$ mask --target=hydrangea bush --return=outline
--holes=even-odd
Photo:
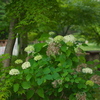
[[[37,43],[32,46],[29,46],[25,48],[25,50],[28,54],[28,58],[25,62],[17,61],[14,63],[19,64],[19,62],[23,63],[21,64],[20,63],[20,68],[10,69],[9,72],[10,79],[14,80],[13,81],[11,86],[10,87],[11,90],[13,95],[16,94],[16,95],[21,97],[26,100],[34,100],[32,99],[39,100],[52,100],[50,99],[57,100],[84,100],[80,98],[85,98],[87,100],[94,100],[94,98],[92,94],[94,89],[100,85],[96,84],[92,79],[91,81],[92,76],[98,73],[99,73],[99,71],[91,69],[91,66],[87,65],[87,63],[84,57],[84,55],[78,55],[75,49],[78,45],[74,36],[73,35],[69,35],[65,36],[64,37],[59,35],[53,38],[50,37],[46,42],[42,43]]]

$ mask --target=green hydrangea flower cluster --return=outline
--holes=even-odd
[[[86,85],[93,86],[94,84],[94,82],[90,80],[87,80],[86,83]]]

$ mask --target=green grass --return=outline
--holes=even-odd
[[[87,46],[81,46],[79,47],[85,51],[100,51],[100,45],[96,45],[95,43],[88,43]]]

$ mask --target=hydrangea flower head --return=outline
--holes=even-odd
[[[90,80],[87,80],[86,83],[86,85],[93,86],[94,84],[94,82]]]
[[[24,50],[25,52],[30,53],[34,51],[34,47],[32,46],[27,46]]]
[[[54,40],[57,44],[58,43],[61,41],[63,41],[64,37],[63,39],[63,36],[59,35],[55,37]]]
[[[64,37],[64,42],[70,45],[71,44],[72,45],[76,40],[76,38],[72,35],[67,35],[65,36]]]
[[[9,72],[10,75],[16,75],[20,74],[19,70],[17,69],[11,69]]]
[[[26,69],[30,67],[31,66],[30,62],[27,61],[22,64],[22,69]]]
[[[53,43],[54,39],[53,41],[53,37],[52,39],[51,37],[46,41],[48,44]]]
[[[93,73],[92,69],[87,67],[88,68],[83,68],[82,71],[83,73],[87,73],[92,74]]]
[[[40,55],[38,55],[34,57],[34,60],[37,61],[42,59],[42,56]]]
[[[58,83],[58,85],[61,85],[62,84],[62,80],[58,79],[59,80],[54,80],[52,83],[53,87],[56,88]]]
[[[55,32],[51,32],[53,31],[49,32],[49,35],[55,35]]]
[[[17,64],[20,64],[24,62],[20,59],[18,59],[14,62]]]

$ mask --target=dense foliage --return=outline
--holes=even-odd
[[[8,31],[8,23],[6,19],[6,14],[5,9],[6,3],[5,3],[2,1],[0,1],[0,39],[4,39],[7,38],[8,34],[7,35]]]
[[[7,72],[5,77],[6,79],[1,80],[0,94],[0,98],[1,100],[5,100],[7,98],[16,100],[17,99],[27,100],[31,99],[42,100],[52,100],[50,99],[57,100],[78,100],[76,99],[83,100],[80,98],[86,98],[86,100],[93,100],[95,99],[94,94],[95,90],[93,89],[98,88],[99,84],[95,83],[95,81],[91,78],[95,75],[100,75],[100,73],[97,69],[97,65],[94,70],[91,66],[87,64],[90,64],[94,62],[86,62],[84,56],[84,55],[77,54],[76,49],[78,45],[75,41],[75,40],[74,36],[70,35],[63,37],[59,35],[53,38],[50,38],[46,41],[42,43],[37,43],[32,46],[32,45],[29,46],[24,49],[28,53],[28,57],[23,61],[19,59],[14,62],[18,65],[16,67],[12,66],[10,68],[9,72]]]

